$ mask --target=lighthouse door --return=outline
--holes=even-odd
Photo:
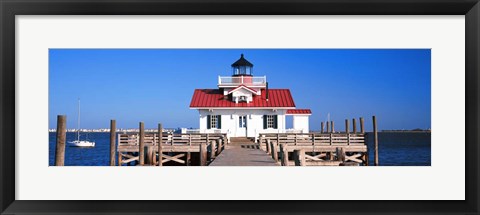
[[[247,118],[244,114],[243,116],[239,116],[238,119],[237,138],[238,137],[246,137],[247,133],[246,131],[247,129]]]

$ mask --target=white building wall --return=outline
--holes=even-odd
[[[293,129],[296,130],[302,130],[302,133],[308,133],[309,131],[309,115],[293,115]]]
[[[211,110],[201,109],[199,111],[199,127],[201,133],[226,133],[230,137],[237,137],[240,132],[238,126],[239,128],[239,116],[243,115],[247,116],[247,122],[246,137],[258,137],[259,133],[285,133],[286,121],[285,116],[286,110],[277,110],[275,111],[271,109],[215,109]],[[278,119],[277,124],[278,129],[268,128],[270,129],[263,129],[263,115],[278,115]],[[221,115],[221,129],[207,129],[207,115]]]

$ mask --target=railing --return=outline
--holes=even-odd
[[[149,165],[163,165],[163,163],[171,161],[183,164],[189,165],[190,161],[190,153],[195,152],[200,153],[200,165],[205,166],[208,160],[207,155],[208,153],[210,160],[214,159],[223,149],[227,143],[226,134],[180,134],[162,133],[161,137],[156,133],[145,133],[144,135],[143,142],[140,142],[140,138],[138,133],[130,133],[126,134],[118,134],[118,143],[117,148],[119,165],[128,164],[132,162],[139,161],[140,165],[144,164]],[[179,159],[185,156],[187,160]],[[142,156],[139,155],[146,155],[146,159]],[[158,152],[158,163],[156,155]],[[173,152],[177,155],[172,155]],[[140,151],[141,148],[144,152]]]
[[[365,137],[365,133],[313,133],[262,133],[258,135],[260,139],[260,144],[264,144],[268,140],[276,141],[279,144],[283,143],[301,146],[326,146],[337,145],[366,146]]]
[[[282,166],[296,165],[298,166],[313,165],[321,166],[326,165],[368,165],[368,151],[364,133],[305,133],[285,134],[286,133],[277,134],[269,133],[259,134],[259,147],[269,153],[275,161],[281,160]],[[289,161],[288,153],[293,153],[296,162]]]
[[[231,76],[225,77],[219,76],[218,79],[218,85],[238,85],[242,84],[248,86],[265,86],[266,84],[266,76],[262,76],[252,77],[248,76],[232,77]]]

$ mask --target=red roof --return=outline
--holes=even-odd
[[[289,109],[286,114],[290,114],[294,115],[301,114],[310,114],[312,113],[310,109]]]
[[[295,106],[293,99],[291,95],[290,90],[286,89],[268,89],[269,96],[269,100],[266,102],[266,93],[264,89],[261,90],[261,95],[257,96],[254,96],[252,102],[249,103],[243,102],[236,103],[230,100],[228,96],[224,96],[222,90],[216,89],[196,89],[193,96],[190,104],[190,108],[274,108],[272,107],[280,108],[278,107],[287,108],[294,108]]]

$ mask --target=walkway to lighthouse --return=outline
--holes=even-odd
[[[215,159],[209,166],[279,166],[279,164],[274,161],[265,151],[258,149],[258,145],[254,144],[248,141],[243,141],[233,142],[230,144],[225,146],[225,150],[219,155]]]

